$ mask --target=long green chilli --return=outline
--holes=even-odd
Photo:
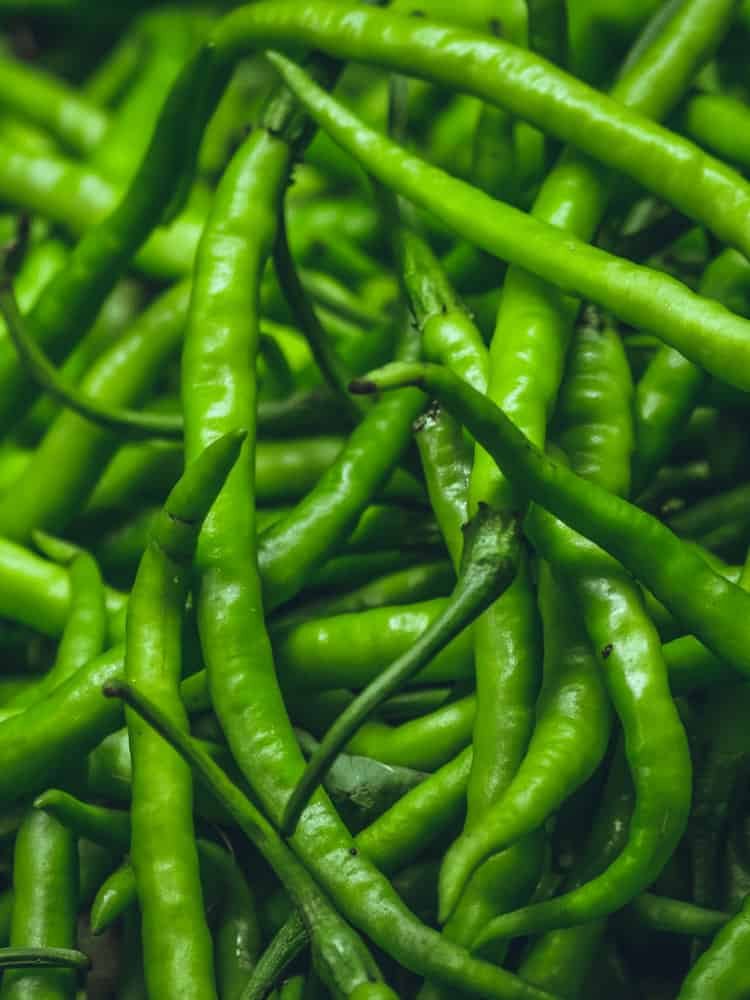
[[[293,832],[301,812],[321,778],[336,756],[368,716],[388,697],[400,689],[407,679],[417,673],[451,639],[458,634],[507,588],[515,576],[519,558],[519,543],[515,518],[506,525],[504,517],[488,508],[482,508],[467,526],[462,566],[456,586],[442,613],[404,656],[397,660],[362,692],[341,714],[316,750],[286,806],[281,829],[286,836]]]
[[[588,483],[537,450],[498,407],[446,370],[429,364],[393,364],[371,373],[349,386],[353,391],[370,392],[412,385],[425,389],[440,399],[469,429],[514,483],[529,497],[615,556],[661,600],[684,626],[686,631],[694,633],[714,652],[742,673],[750,674],[750,655],[746,636],[750,614],[750,595],[714,571],[697,552],[684,543],[657,519],[593,483]]]
[[[415,157],[383,136],[370,129],[312,81],[302,69],[278,54],[271,58],[309,112],[330,135],[380,181],[432,213],[453,230],[494,255],[522,267],[558,287],[598,303],[626,322],[651,332],[718,377],[740,388],[750,388],[750,323],[732,313],[718,303],[698,296],[673,277],[613,256],[499,201]]]

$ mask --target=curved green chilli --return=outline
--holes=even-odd
[[[475,695],[471,694],[442,704],[433,710],[395,726],[385,722],[372,720],[364,724],[347,744],[346,753],[373,758],[389,766],[431,771],[441,766],[467,745],[470,740],[476,707]],[[352,700],[348,693],[333,691],[316,696],[306,692],[302,698],[295,698],[293,693],[287,692],[287,702],[293,721],[317,734],[325,733],[325,727],[333,723]],[[410,693],[422,696],[423,692],[418,690]]]
[[[636,587],[614,560],[569,530],[557,527],[557,522],[537,509],[529,530],[539,552],[550,561],[564,586],[571,587],[583,614],[586,629],[602,664],[604,679],[626,736],[626,753],[636,789],[636,805],[626,846],[609,868],[586,885],[554,899],[500,918],[483,931],[487,939],[503,935],[502,927],[537,927],[542,930],[584,922],[611,913],[649,885],[670,857],[685,830],[690,807],[691,785],[691,764],[686,738],[669,690],[666,669],[658,637],[643,608]]]
[[[194,451],[241,417],[253,429],[254,387],[247,359],[253,356],[257,323],[256,303],[260,274],[273,238],[275,214],[290,162],[289,144],[261,129],[247,140],[222,180],[199,255],[191,320],[183,358],[187,450]],[[304,766],[278,690],[261,613],[260,584],[249,556],[254,552],[251,476],[240,467],[226,486],[205,526],[199,546],[198,614],[204,652],[209,663],[213,702],[238,762],[269,813],[278,818]],[[351,850],[352,840],[324,798],[318,794],[304,814],[291,845],[300,852],[345,914],[407,966],[464,985],[485,996],[533,996],[516,978],[470,958],[466,952],[443,943],[405,908],[387,882]],[[276,763],[273,769],[258,764],[271,756]],[[226,656],[228,638],[238,655]],[[243,679],[253,673],[252,695]],[[359,884],[356,894],[351,893],[352,878]],[[216,286],[214,274],[222,274],[222,285]],[[233,238],[230,255],[227,248],[229,233]],[[239,189],[244,198],[233,197]]]
[[[347,992],[360,982],[372,982],[379,978],[377,967],[362,942],[331,906],[303,866],[282,841],[271,825],[218,765],[156,705],[127,683],[106,685],[105,694],[109,697],[122,698],[129,707],[186,761],[271,865],[300,910],[313,946],[316,962],[330,985]]]
[[[607,923],[606,917],[589,923],[546,932],[538,937],[528,948],[518,972],[530,982],[554,992],[567,1000],[578,1000],[586,977],[600,948]],[[568,890],[576,888],[597,875],[620,853],[625,843],[633,807],[633,792],[620,740],[616,745],[592,825],[581,853],[562,886]]]
[[[149,148],[127,193],[106,219],[85,234],[72,252],[67,265],[49,284],[27,318],[29,328],[41,345],[50,349],[53,357],[63,353],[89,325],[135,251],[158,222],[181,174],[191,136],[186,126],[200,101],[210,55],[201,51],[188,65],[167,99]],[[8,345],[4,345],[3,355],[0,359],[0,384],[3,388],[1,421],[6,427],[11,417],[16,420],[34,397],[21,375],[17,360]]]
[[[114,924],[138,899],[135,875],[132,865],[127,861],[111,872],[100,886],[92,902],[90,914],[90,922],[92,931],[95,935],[103,932]]]
[[[269,528],[260,541],[258,556],[266,607],[270,610],[294,596],[335,546],[346,538],[355,522],[405,451],[411,439],[411,425],[425,403],[421,393],[408,392],[376,403],[353,430],[336,460],[314,487],[287,516]],[[418,345],[408,327],[403,333],[397,355],[404,358],[415,358]]]
[[[415,674],[452,638],[465,628],[513,581],[518,563],[518,539],[515,521],[506,523],[504,518],[488,509],[481,509],[467,527],[461,568],[456,586],[441,615],[404,657],[396,661],[361,693],[341,714],[314,753],[286,806],[281,828],[287,836],[293,832],[302,810],[333,759],[368,716],[388,697],[401,688],[407,679]]]
[[[467,857],[470,849],[497,842],[505,820],[506,837],[514,829],[537,825],[540,816],[533,809],[550,809],[566,792],[566,783],[559,780],[561,775],[576,785],[587,770],[602,755],[609,726],[609,711],[596,667],[585,669],[586,662],[592,658],[587,639],[577,639],[578,651],[570,664],[571,672],[561,674],[560,704],[548,688],[547,653],[557,646],[556,633],[565,634],[567,621],[570,641],[575,635],[575,613],[570,607],[549,631],[545,643],[545,682],[537,713],[537,724],[527,756],[507,793],[489,812],[494,818],[462,838],[451,850],[451,859]],[[577,333],[558,407],[557,429],[573,448],[574,463],[579,470],[621,492],[627,491],[631,442],[630,379],[628,368],[616,333],[588,319]],[[551,602],[554,591],[548,573],[541,574],[540,598],[546,593],[548,614],[560,605],[561,593]],[[578,698],[570,702],[565,696],[565,681],[570,692],[580,685]],[[594,698],[585,711],[578,712],[578,702],[583,698]],[[575,712],[568,717],[566,707],[576,704]],[[565,750],[566,738],[573,746]]]
[[[439,598],[410,605],[379,608],[354,614],[340,615],[304,623],[274,636],[274,653],[282,688],[286,690],[322,690],[346,686],[363,687],[388,665],[404,653],[444,610],[445,598]],[[471,677],[471,633],[467,630],[452,641],[418,677],[425,683]]]
[[[395,240],[400,272],[405,291],[421,334],[422,352],[428,360],[442,362],[481,391],[486,387],[488,363],[487,351],[479,333],[459,300],[426,240],[402,222],[398,227]],[[448,414],[433,407],[421,415],[414,427],[429,495],[454,565],[458,568],[463,543],[461,529],[468,519],[468,485],[470,465],[469,448],[455,422]]]
[[[2,707],[2,713],[20,711],[45,697],[70,676],[101,653],[106,644],[108,627],[104,585],[96,562],[89,554],[83,551],[71,554],[65,544],[61,545],[53,539],[39,539],[41,549],[56,561],[69,564],[69,575],[71,594],[69,616],[62,634],[54,664],[43,678],[8,700]]]
[[[544,630],[544,675],[536,710],[535,725],[527,751],[515,775],[505,789],[483,814],[482,821],[467,830],[451,845],[444,859],[440,885],[447,885],[447,875],[476,868],[478,861],[506,848],[543,825],[544,821],[592,774],[603,758],[610,732],[610,709],[594,653],[576,618],[576,611],[552,578],[548,566],[540,569],[539,594]],[[483,927],[477,925],[474,937]]]
[[[183,431],[182,420],[180,416],[118,409],[87,395],[68,382],[49,361],[42,350],[30,336],[20,312],[11,283],[0,283],[0,310],[19,357],[31,378],[38,387],[46,391],[65,406],[92,422],[108,429],[127,434],[131,437],[150,437],[181,438]]]
[[[575,893],[495,920],[482,937],[487,941],[507,927],[512,933],[519,927],[540,928],[561,926],[608,912],[614,898],[630,899],[657,874],[682,832],[689,802],[689,759],[684,736],[667,688],[665,668],[659,669],[661,657],[657,637],[641,611],[637,593],[613,560],[603,553],[592,562],[591,544],[563,531],[557,539],[548,532],[539,534],[546,521],[540,510],[535,516],[533,537],[538,547],[544,541],[543,553],[555,565],[573,572],[573,585],[580,587],[586,623],[604,659],[612,664],[606,675],[629,737],[629,757],[637,773],[640,767],[639,808],[633,828],[639,834],[611,871]],[[618,601],[614,611],[609,610],[609,594],[614,579],[630,610],[625,624]],[[651,781],[648,761],[658,757],[661,769],[670,776],[664,785]],[[652,693],[647,701],[640,696],[647,679]],[[525,440],[522,451],[526,457],[537,454]],[[500,413],[472,392],[472,403],[481,399],[483,408]],[[566,470],[558,465],[554,479],[559,484]],[[466,386],[455,383],[462,396],[471,392]],[[647,707],[652,722],[647,726],[644,711]],[[653,842],[653,829],[659,828],[658,842]],[[446,885],[445,891],[455,895],[455,886]],[[524,440],[514,427],[513,438]],[[659,741],[648,735],[659,730]],[[478,424],[471,420],[470,427],[476,432]]]
[[[59,789],[49,789],[37,797],[34,801],[35,808],[46,812],[78,835],[106,846],[117,852],[126,853],[130,843],[130,815],[126,812],[84,802],[67,792]]]
[[[188,332],[183,357],[183,390],[185,402],[186,454],[191,456],[225,430],[245,420],[249,429],[246,457],[229,478],[203,527],[198,550],[198,619],[215,707],[240,766],[246,766],[247,751],[254,755],[247,740],[249,718],[259,711],[284,720],[284,707],[272,676],[273,667],[263,617],[259,578],[251,555],[255,550],[252,460],[255,442],[254,427],[255,392],[253,359],[257,348],[259,280],[275,235],[275,218],[291,162],[292,146],[286,139],[283,129],[275,134],[264,127],[254,132],[238,150],[221,181],[198,255]],[[302,867],[284,847],[265,820],[252,810],[252,823],[244,822],[244,829],[282,865],[281,873],[303,905],[308,897],[308,919],[320,948],[339,945],[350,961],[344,968],[326,970],[335,979],[337,974],[369,977],[374,964],[358,938],[330,911],[329,928],[318,935],[314,913],[325,904]],[[233,682],[234,677],[243,674],[248,656],[256,679],[251,698]],[[253,724],[250,731],[266,740],[274,734],[264,723],[259,733]],[[227,640],[244,652],[236,658],[226,656]],[[221,627],[215,632],[220,607]]]
[[[382,182],[433,213],[459,234],[469,236],[476,244],[507,261],[521,265],[548,282],[597,302],[625,321],[651,331],[710,372],[740,388],[750,386],[750,339],[747,321],[735,316],[718,304],[700,297],[676,280],[652,270],[609,255],[501,203],[418,159],[368,128],[308,79],[304,71],[279,55],[272,56],[275,63],[309,111],[332,136]]]
[[[745,633],[750,597],[738,586],[718,575],[703,558],[652,516],[580,477],[547,458],[518,430],[500,409],[439,366],[393,364],[352,383],[351,388],[365,392],[414,384],[438,396],[462,421],[527,495],[575,529],[582,532],[617,558],[672,611],[688,632],[693,632],[715,653],[741,672],[750,671]]]
[[[136,715],[126,712],[132,761],[131,853],[141,912],[145,971],[149,991],[161,997],[183,995],[210,999],[215,993],[211,941],[204,915],[192,816],[192,781],[186,764]],[[128,606],[125,651],[125,677],[160,706],[177,727],[188,730],[187,713],[178,694],[182,669],[181,632],[193,556],[202,522],[238,457],[246,435],[244,431],[234,431],[215,441],[192,463],[170,493],[141,560]]]
[[[51,425],[21,476],[0,499],[0,530],[4,536],[20,540],[28,538],[34,528],[59,531],[80,507],[100,476],[102,464],[115,452],[117,436],[73,413],[61,413]],[[127,333],[96,361],[80,386],[87,395],[106,400],[109,405],[127,405],[140,401],[152,385],[161,366],[178,345],[184,326],[190,292],[189,283],[181,283],[160,295],[134,323]]]
[[[342,58],[359,59],[438,82],[498,104],[558,138],[580,146],[583,152],[626,174],[680,208],[714,228],[722,239],[742,249],[742,228],[732,216],[745,201],[746,191],[738,174],[704,154],[687,141],[654,124],[531,53],[499,39],[378,10],[362,10],[350,5],[324,4],[305,10],[291,4],[258,4],[239,9],[221,21],[210,35],[222,58],[234,59],[249,48],[303,43]],[[728,24],[733,4],[713,5],[704,2],[696,28],[707,36],[700,41],[711,46]],[[670,168],[676,157],[685,165],[684,176],[676,178]],[[695,56],[688,48],[682,55],[689,60]]]
[[[647,929],[667,933],[711,937],[732,919],[729,914],[721,911],[704,908],[688,902],[650,893],[642,893],[629,905],[626,912]]]

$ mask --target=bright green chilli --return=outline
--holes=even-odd
[[[276,53],[271,58],[306,109],[341,147],[353,155],[374,177],[438,217],[455,232],[502,259],[522,267],[562,289],[598,303],[623,320],[651,332],[714,375],[739,388],[750,389],[750,323],[713,301],[704,299],[672,277],[612,255],[491,198],[480,191],[419,159],[369,128],[314,83],[301,68]]]
[[[350,388],[361,393],[413,385],[434,394],[463,422],[509,477],[530,498],[612,554],[653,592],[671,611],[689,633],[694,633],[715,653],[742,673],[750,674],[750,653],[747,640],[750,617],[750,595],[715,572],[696,551],[689,547],[653,516],[560,466],[534,447],[499,408],[446,370],[434,365],[393,363],[353,382]]]

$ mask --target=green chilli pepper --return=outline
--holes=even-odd
[[[189,769],[138,716],[126,715],[133,764],[131,853],[142,917],[142,934],[148,990],[161,996],[184,994],[203,997],[215,996],[212,948],[203,910],[192,820],[192,790]],[[178,693],[181,673],[181,628],[192,560],[202,522],[214,502],[244,443],[245,431],[236,431],[217,440],[189,466],[170,494],[152,530],[152,537],[142,558],[128,606],[125,651],[125,677],[143,693],[153,698],[178,727],[187,728],[187,714]],[[161,775],[158,784],[153,781],[154,773]]]
[[[440,397],[528,495],[564,521],[607,549],[638,577],[712,650],[738,670],[750,671],[750,663],[744,641],[745,613],[750,610],[750,598],[741,588],[720,576],[708,564],[655,518],[591,483],[587,483],[537,450],[497,407],[439,366],[394,364],[353,383],[351,388],[363,392],[415,384]]]
[[[750,378],[741,370],[748,363],[744,345],[750,342],[746,322],[714,302],[703,299],[672,278],[612,256],[537,221],[430,166],[367,127],[309,79],[303,70],[280,55],[272,57],[286,80],[309,111],[341,145],[357,157],[374,176],[420,206],[431,211],[452,228],[495,255],[523,267],[565,291],[573,292],[597,302],[625,321],[647,329],[713,374],[740,388],[750,386]]]
[[[461,568],[456,586],[441,615],[403,658],[396,661],[358,696],[345,710],[328,732],[313,756],[286,806],[281,829],[288,836],[293,832],[302,810],[332,760],[361,724],[386,698],[393,694],[431,658],[486,608],[514,579],[518,562],[518,541],[515,523],[506,525],[503,517],[487,509],[480,509],[474,520],[467,524]]]

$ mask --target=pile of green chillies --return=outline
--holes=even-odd
[[[749,1000],[750,986],[750,0],[258,0],[252,3],[105,3],[100,0],[0,0],[0,1000]]]

